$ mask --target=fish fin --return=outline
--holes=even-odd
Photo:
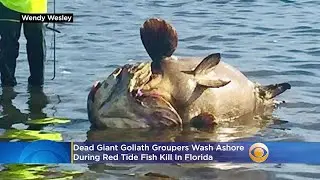
[[[217,78],[218,79],[213,79],[207,78],[209,79],[201,78],[196,78],[196,81],[198,85],[206,88],[219,88],[224,86],[230,83],[232,81],[230,80],[223,79]]]
[[[188,101],[187,102],[186,104],[189,105],[201,96],[204,91],[209,88],[219,88],[224,86],[230,83],[231,82],[230,80],[216,79],[199,79],[195,81],[197,81],[197,85]]]
[[[200,62],[194,70],[190,71],[180,71],[186,74],[188,74],[196,76],[206,75],[212,71],[216,66],[217,65],[219,64],[221,57],[220,53],[215,53],[207,56]]]
[[[260,90],[260,96],[262,96],[266,99],[271,99],[281,94],[286,91],[286,90],[291,89],[291,85],[288,83],[281,83],[279,84],[273,84],[265,86],[261,86],[260,88],[261,92]]]
[[[173,27],[168,23],[164,20],[157,18],[151,18],[147,20],[146,20],[140,29],[140,36],[143,44],[147,52],[153,61],[158,61],[164,58],[165,57],[169,57],[173,54],[177,47],[178,41],[177,33],[174,27]]]
[[[193,75],[195,75],[195,71],[193,70],[191,71],[182,71],[180,72],[187,74],[195,76]]]
[[[199,85],[206,88],[217,88],[222,87],[230,83],[232,81],[230,80],[226,80],[212,76],[208,76],[208,74],[212,73],[214,69],[219,63],[221,58],[221,54],[219,53],[213,53],[204,58],[197,66],[194,70],[188,71],[181,71],[181,72],[186,74],[193,75],[198,85]]]
[[[195,67],[194,73],[196,76],[199,75],[205,75],[209,73],[219,64],[221,57],[220,53],[213,53],[215,54],[211,54],[204,58],[196,68]]]

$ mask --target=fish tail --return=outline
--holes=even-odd
[[[291,85],[288,83],[281,83],[279,84],[273,84],[265,86],[261,86],[260,88],[260,92],[259,93],[261,97],[264,97],[264,99],[271,99],[281,94],[286,91],[286,90],[291,89]]]
[[[142,42],[147,52],[153,61],[159,61],[165,57],[169,57],[173,54],[177,47],[178,41],[177,33],[175,29],[168,23],[164,20],[157,18],[151,18],[147,20],[146,20],[140,29],[140,34]]]

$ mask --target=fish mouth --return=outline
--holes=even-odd
[[[137,105],[138,103],[137,109],[142,110],[146,116],[149,124],[154,127],[171,127],[182,126],[182,120],[180,116],[172,105],[164,98],[160,95],[155,93],[146,93],[139,91],[137,91],[137,95],[136,93],[133,100]]]
[[[94,116],[93,107],[94,107],[95,98],[94,98],[97,91],[101,86],[101,82],[100,81],[96,81],[94,85],[91,88],[87,98],[87,109],[88,119],[92,122],[93,122]]]
[[[98,81],[92,86],[88,96],[88,116],[92,124],[105,124],[106,127],[111,128],[115,127],[118,128],[125,127],[129,128],[138,127],[140,122],[141,127],[165,127],[180,126],[182,122],[181,118],[171,104],[167,100],[160,96],[155,94],[141,93],[140,89],[142,89],[149,82],[152,72],[151,73],[150,63],[139,63],[135,65],[126,65],[120,68],[118,68],[112,73],[109,76],[106,80]]]
[[[94,98],[97,91],[101,86],[103,84],[99,81],[96,81],[93,86],[92,86],[88,96],[88,100],[94,102]]]

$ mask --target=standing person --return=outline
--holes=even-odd
[[[21,32],[22,23],[19,22],[21,13],[31,14],[38,13],[47,13],[47,0],[0,0],[0,62],[1,84],[4,87],[12,87],[17,84],[15,76],[16,60],[19,55],[19,40]],[[25,37],[27,41],[26,50],[27,48],[27,57],[29,65],[30,75],[28,79],[28,85],[35,87],[42,87],[44,82],[44,65],[46,50],[44,32],[44,27],[42,23],[23,23],[23,28]]]

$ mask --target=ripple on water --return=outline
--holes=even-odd
[[[234,38],[230,38],[224,37],[220,35],[213,35],[215,36],[211,36],[208,40],[214,42],[225,42],[232,41],[230,42],[235,41],[239,39]]]
[[[294,57],[287,56],[281,55],[268,55],[270,56],[266,56],[262,58],[271,59],[277,59],[275,60],[280,59],[285,59],[289,60],[290,59],[294,59]]]
[[[293,65],[292,66],[296,68],[307,69],[315,69],[319,70],[320,68],[320,62],[319,64],[313,63],[306,63],[308,64]]]
[[[207,46],[197,45],[190,45],[192,46],[187,46],[188,49],[197,50],[208,50],[215,49]]]
[[[320,83],[313,82],[301,81],[289,81],[288,84],[289,82],[292,86],[303,87],[319,87],[320,85]]]
[[[305,52],[308,54],[314,56],[320,56],[320,50],[314,50],[316,51],[311,51]]]
[[[197,36],[193,36],[184,38],[179,40],[180,43],[180,41],[183,42],[194,41],[202,39],[206,36],[204,35],[199,35]]]
[[[245,36],[253,37],[256,36],[264,35],[267,33],[263,32],[255,32],[251,31],[253,32],[234,32],[236,33],[232,32],[234,33],[229,33],[229,35],[230,35],[233,36],[231,35],[242,36],[242,37]]]
[[[224,54],[223,52],[223,57],[229,59],[237,59],[243,57],[241,55],[228,53],[229,52],[225,52]]]

